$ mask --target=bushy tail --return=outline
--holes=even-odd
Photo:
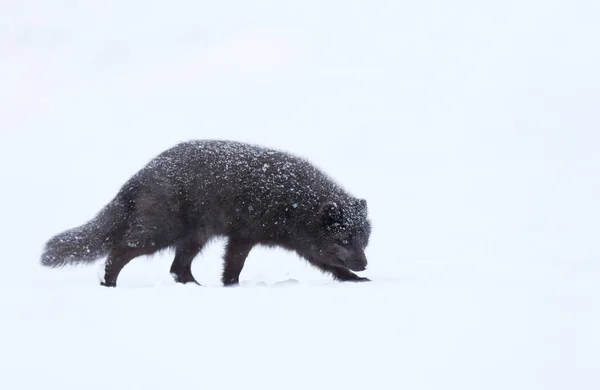
[[[61,267],[70,264],[90,263],[106,255],[115,241],[115,236],[126,217],[126,211],[121,202],[115,199],[97,214],[96,217],[84,225],[68,230],[53,237],[47,242],[41,257],[41,264],[48,267]]]

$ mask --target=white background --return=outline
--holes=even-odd
[[[596,1],[305,1],[301,2],[261,1],[23,1],[7,0],[0,3],[0,243],[0,387],[4,389],[117,389],[226,388],[593,389],[600,387],[600,203],[600,116],[600,8]],[[368,201],[373,231],[368,251],[370,284],[348,285],[336,284],[288,252],[258,248],[251,253],[242,275],[242,288],[220,288],[222,241],[216,241],[194,262],[193,273],[206,288],[174,285],[168,272],[172,253],[136,260],[123,270],[117,290],[104,289],[97,284],[102,262],[78,269],[45,270],[38,263],[43,244],[51,235],[86,222],[115,195],[122,184],[155,155],[181,141],[207,138],[234,139],[282,149],[309,158],[352,193]]]

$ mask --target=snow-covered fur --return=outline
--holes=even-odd
[[[279,246],[296,252],[316,267],[342,281],[367,281],[351,272],[365,270],[367,263],[364,250],[368,243],[371,229],[365,200],[354,198],[308,161],[280,151],[233,141],[201,140],[181,143],[157,156],[127,182],[112,201],[93,219],[85,225],[64,232],[48,240],[41,258],[42,265],[52,267],[91,262],[108,255],[103,285],[115,286],[119,272],[133,258],[168,248],[175,248],[175,257],[170,272],[179,283],[194,282],[190,266],[194,258],[211,238],[221,236],[228,237],[222,281],[226,285],[237,284],[245,259],[254,245]]]

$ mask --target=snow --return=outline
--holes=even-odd
[[[600,55],[597,47],[600,11],[593,1],[448,2],[308,1],[299,3],[226,1],[207,4],[183,0],[168,2],[115,1],[54,3],[37,1],[2,3],[0,17],[0,235],[3,245],[0,267],[0,389],[122,389],[219,388],[533,389],[600,388],[600,203],[599,155]],[[373,229],[367,253],[369,268],[360,274],[373,282],[341,285],[314,270],[287,251],[261,248],[251,251],[238,288],[222,288],[219,282],[223,241],[212,242],[193,263],[194,276],[204,287],[174,284],[169,272],[172,252],[134,261],[123,270],[116,290],[100,287],[102,264],[49,271],[38,264],[43,244],[54,234],[87,222],[111,199],[126,180],[158,153],[182,141],[207,138],[245,141],[289,151],[316,164],[353,194],[367,200]]]
[[[554,290],[551,279],[543,283],[512,283],[478,275],[474,282],[468,276],[423,277],[417,276],[352,285],[300,282],[264,286],[248,281],[239,288],[179,286],[163,281],[159,286],[140,279],[114,291],[88,285],[92,280],[71,280],[61,284],[48,281],[40,286],[15,287],[2,296],[3,314],[3,373],[1,381],[4,388],[35,388],[42,383],[51,388],[170,388],[174,386],[224,388],[294,388],[404,388],[434,389],[446,385],[451,388],[574,388],[591,389],[595,387],[596,359],[598,307],[590,295],[592,287],[573,284]]]

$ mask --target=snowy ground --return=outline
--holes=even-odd
[[[278,1],[245,2],[234,0],[205,4],[189,1],[22,2],[13,0],[0,4],[0,237],[3,247],[0,263],[0,389],[167,389],[183,387],[217,389],[345,388],[410,389],[600,389],[600,176],[600,138],[599,9],[594,1],[445,2],[305,1],[294,5]],[[178,142],[198,138],[237,139],[279,148],[310,158],[354,194],[367,199],[374,230],[368,251],[370,284],[337,284],[284,251],[260,249],[251,252],[238,289],[224,289],[218,284],[222,241],[210,245],[193,265],[194,275],[205,287],[175,285],[168,274],[171,253],[134,261],[123,271],[116,290],[98,286],[100,263],[80,269],[44,270],[38,264],[42,244],[54,233],[85,222],[112,198],[122,183],[156,154]]]
[[[311,284],[306,282],[261,286],[252,281],[237,289],[186,286],[138,284],[110,291],[73,281],[59,285],[50,281],[38,288],[18,287],[3,292],[2,388],[9,388],[168,389],[178,386],[189,388],[321,388],[508,389],[593,389],[597,385],[598,305],[589,294],[596,287],[578,282],[557,287],[550,281],[511,282],[455,275],[451,277],[410,277],[358,285]]]

